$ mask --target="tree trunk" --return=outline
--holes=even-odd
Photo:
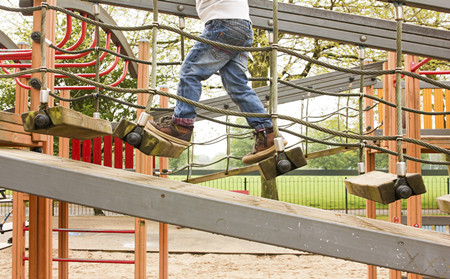
[[[253,55],[253,61],[250,61],[248,67],[250,73],[252,77],[268,77],[269,73],[269,52],[254,52]],[[264,179],[261,175],[261,193],[262,197],[271,199],[278,200],[278,194],[277,190],[276,179],[268,180]],[[261,30],[257,29],[259,30],[255,30],[254,37],[254,44],[261,46],[268,46],[268,41],[265,30]],[[267,81],[253,81],[252,84],[253,88],[255,88],[267,85]]]
[[[276,200],[278,200],[278,193],[277,188],[276,179],[266,180],[262,175],[261,178],[261,185],[262,189],[261,194],[262,197],[271,199]]]

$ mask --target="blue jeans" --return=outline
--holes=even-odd
[[[223,85],[233,102],[237,104],[242,112],[261,113],[266,113],[266,110],[256,94],[251,87],[247,85],[248,79],[246,75],[247,69],[248,53],[222,49],[203,43],[197,42],[186,58],[181,68],[180,79],[177,92],[178,95],[198,102],[200,99],[202,88],[201,81],[208,79],[209,77],[219,71]],[[253,39],[253,32],[250,21],[239,19],[215,19],[207,22],[205,28],[201,37],[211,40],[227,44],[246,47],[251,46]],[[177,101],[173,117],[174,123],[187,126],[193,126],[196,115],[195,107],[183,102]],[[247,118],[248,125],[257,130],[265,128],[272,127],[272,122],[270,118]]]

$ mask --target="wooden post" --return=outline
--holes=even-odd
[[[145,219],[135,218],[135,278],[146,278],[146,263],[147,241],[147,225]],[[147,156],[136,149],[136,172],[152,175],[153,171],[152,160],[151,156]],[[137,88],[149,88],[149,66],[138,62],[138,67]],[[149,61],[150,42],[147,40],[139,40],[139,59]],[[144,107],[147,103],[148,95],[144,94],[138,93],[137,100],[138,105],[143,105]],[[137,111],[137,119],[144,110],[139,108]]]
[[[29,217],[29,278],[52,278],[52,200],[35,196],[30,196]],[[52,10],[48,10],[46,14],[46,38],[52,42],[55,40],[55,30],[56,12]],[[40,43],[32,42],[32,68],[40,68],[42,60],[41,49]],[[40,135],[33,138],[39,138],[43,140],[43,152],[47,154],[53,154],[53,137]],[[31,100],[31,110],[37,110],[39,105],[40,90],[32,88],[30,92]],[[41,11],[35,11],[33,14],[33,31],[37,31],[41,32]],[[54,52],[51,48],[46,48],[46,68],[54,68]],[[46,75],[47,89],[53,90],[53,75],[48,73]],[[34,73],[31,77],[41,80],[41,73]],[[33,0],[33,6],[40,6],[42,1],[40,0]],[[48,5],[56,5],[56,0],[47,0]],[[49,106],[53,102],[52,98],[49,99]]]
[[[58,228],[69,228],[69,205],[67,202],[59,201]],[[58,258],[69,258],[68,247],[69,240],[68,237],[68,232],[58,232]],[[69,138],[59,137],[59,156],[65,158],[69,158]],[[68,262],[58,262],[58,273],[59,279],[68,279]],[[59,95],[63,98],[70,98],[70,90],[62,90]],[[70,102],[60,101],[60,106],[70,108]]]
[[[384,112],[383,127],[384,135],[392,136],[397,134],[396,121],[396,112],[395,108],[388,106],[384,106]],[[383,76],[383,86],[384,96],[386,100],[392,103],[396,103],[394,80],[394,75]],[[393,203],[389,204],[389,222],[400,223],[401,221],[401,202],[400,200]],[[396,69],[396,53],[392,52],[388,52],[388,62],[387,69]],[[396,169],[397,157],[389,155],[389,172],[396,174]],[[389,270],[389,279],[401,279],[401,275],[400,271],[394,270]],[[396,142],[390,141],[388,144],[388,149],[393,151],[397,151]],[[397,82],[401,82],[399,79]]]
[[[365,158],[366,172],[375,171],[375,154],[369,149],[365,149]],[[376,202],[370,200],[366,200],[366,217],[369,218],[376,219]],[[372,109],[365,112],[365,125],[367,130],[372,130],[374,127],[374,110]],[[368,265],[368,278],[373,279],[377,278],[377,266]],[[365,94],[374,96],[374,90],[372,86],[364,87]],[[369,107],[373,106],[374,101],[368,98],[364,98],[364,106]],[[369,134],[373,136],[373,133]]]
[[[23,257],[25,253],[25,243],[24,230],[26,218],[25,193],[13,192],[13,247],[13,261],[12,271],[13,275],[12,278],[25,278],[25,266],[23,261]],[[16,84],[15,105],[15,114],[21,114],[28,111],[28,90],[24,89],[20,85]],[[19,43],[18,45],[20,49],[25,49],[31,46],[27,43]],[[27,79],[23,78],[18,79],[23,83],[28,83]]]
[[[406,107],[413,109],[420,110],[420,89],[419,80],[406,76],[405,79]],[[418,228],[422,227],[422,218],[421,195],[416,195],[411,197],[407,201],[407,224]],[[415,139],[420,140],[420,132],[421,126],[419,114],[407,112],[406,123],[406,136]],[[421,147],[415,144],[407,143],[406,154],[409,156],[417,158],[421,158]],[[421,173],[421,163],[408,160],[407,163],[407,171],[410,173]],[[410,55],[405,55],[405,70],[410,71],[411,69],[412,63],[418,63],[418,58]],[[408,274],[408,279],[420,279],[422,276],[415,274]]]
[[[168,224],[164,223],[160,223],[159,226],[159,279],[168,279]],[[168,170],[169,166],[169,161],[167,157],[159,157],[159,169],[160,173],[161,173],[160,177],[168,178],[168,175],[162,174],[162,170],[164,169]],[[164,96],[160,96],[160,108],[168,108],[168,98]],[[160,90],[166,92],[170,90],[166,87],[161,87]]]

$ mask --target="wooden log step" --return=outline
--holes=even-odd
[[[397,180],[397,175],[390,173],[386,173],[378,171],[373,171],[368,173],[354,177],[346,179],[345,182],[346,187],[349,193],[354,195],[384,204],[389,204],[401,198],[398,191],[395,190],[399,188],[395,184]],[[411,190],[411,195],[419,195],[425,193],[426,189],[421,174],[413,173],[406,174],[406,183]]]
[[[112,133],[111,123],[107,120],[99,119],[87,116],[79,112],[60,106],[56,106],[40,111],[32,111],[22,114],[23,125],[25,130],[30,132],[64,137],[85,140],[113,134]],[[49,122],[46,122],[46,117],[48,118]]]
[[[186,146],[171,142],[163,138],[146,128],[139,126],[135,123],[125,119],[122,119],[114,130],[114,136],[115,136],[123,140],[138,149],[146,155],[157,156],[169,157],[174,158],[178,158],[184,150]]]
[[[446,213],[450,213],[450,194],[448,195],[442,196],[437,198],[437,202],[440,210]]]
[[[280,175],[301,167],[307,165],[306,160],[300,147],[294,148],[279,154],[277,154],[258,163],[258,168],[262,176],[267,180],[273,179]]]

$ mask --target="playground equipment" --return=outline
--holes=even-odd
[[[117,180],[109,185],[103,185],[109,180],[110,170],[74,163],[56,158],[51,159],[41,154],[30,154],[21,151],[1,150],[0,155],[2,162],[11,162],[11,168],[16,169],[16,173],[10,175],[11,169],[2,169],[1,182],[16,190],[27,192],[37,195],[106,209],[148,219],[153,219],[252,240],[313,252],[396,269],[426,275],[445,277],[448,270],[448,256],[449,247],[447,236],[419,231],[409,228],[401,228],[396,225],[341,215],[337,215],[314,210],[310,211],[302,207],[291,206],[252,197],[248,199],[243,198],[243,205],[236,206],[235,201],[242,200],[240,196],[223,195],[227,202],[222,202],[222,192],[211,192],[211,194],[192,185],[172,182],[164,190],[159,187],[159,183],[167,183],[131,173],[113,172]],[[273,1],[273,8],[269,7],[270,2],[260,1],[250,1],[255,26],[271,29],[276,39],[278,30],[296,33],[296,29],[291,29],[304,21],[298,18],[305,12],[318,18],[319,14],[327,17],[324,22],[333,25],[333,29],[325,27],[303,28],[301,32],[318,34],[324,38],[335,40],[344,33],[338,32],[334,28],[350,29],[349,36],[338,41],[350,42],[355,44],[393,50],[394,33],[402,30],[392,26],[392,22],[372,20],[362,17],[346,16],[344,20],[338,13],[330,13],[308,8],[284,4],[280,4],[280,22],[286,23],[288,18],[295,20],[279,29],[276,20],[270,26],[267,21],[268,17],[259,14],[271,14],[264,10],[278,11],[278,1]],[[277,126],[276,119],[285,119],[339,137],[360,140],[357,144],[340,143],[335,145],[347,148],[358,148],[362,155],[365,147],[368,160],[367,167],[360,167],[364,172],[374,169],[374,157],[367,152],[375,150],[385,152],[398,157],[400,162],[405,158],[409,161],[429,162],[420,158],[420,149],[424,148],[448,155],[448,139],[444,139],[443,144],[439,146],[421,140],[420,135],[410,134],[421,130],[408,122],[407,136],[405,137],[395,131],[395,125],[389,125],[389,121],[383,124],[386,132],[383,136],[364,135],[361,121],[360,132],[356,134],[334,131],[304,120],[277,114],[276,108],[277,98],[277,86],[272,86],[271,98],[272,113],[258,117],[272,117],[274,121],[274,129],[282,131],[282,127]],[[414,74],[412,70],[408,71],[398,70],[402,66],[391,62],[396,60],[391,53],[386,70],[370,71],[365,70],[364,55],[360,55],[361,65],[360,70],[336,67],[332,69],[359,76],[359,93],[342,94],[331,92],[324,92],[315,88],[302,87],[287,83],[285,84],[312,94],[359,97],[359,117],[363,116],[362,99],[378,101],[384,105],[385,119],[393,120],[396,116],[390,111],[390,107],[395,107],[397,111],[408,109],[408,113],[420,113],[419,108],[407,103],[405,107],[400,106],[398,85],[396,93],[388,86],[392,85],[392,78],[384,83],[391,92],[385,92],[386,99],[375,97],[368,93],[364,92],[368,75],[390,75],[397,74],[397,80],[400,80],[399,74],[404,74],[409,80],[407,86],[411,86],[412,77],[426,81],[442,88],[450,89],[448,85]],[[51,231],[49,224],[49,208],[47,199],[32,196],[30,209],[33,213],[38,212],[43,213],[30,218],[30,274],[47,277],[51,256],[48,249],[37,249],[42,245],[50,247],[48,236]],[[152,64],[152,83],[149,90],[148,84],[138,78],[138,89],[121,89],[99,83],[97,78],[100,74],[97,67],[95,77],[96,81],[88,80],[83,76],[52,68],[52,65],[42,65],[38,59],[34,61],[33,69],[19,73],[2,75],[6,78],[34,76],[46,79],[45,74],[51,73],[72,78],[90,85],[85,87],[96,90],[95,96],[102,97],[98,92],[101,88],[117,92],[135,93],[139,95],[158,95],[171,97],[177,100],[187,101],[172,94],[156,90],[156,64],[148,61],[148,57],[134,60],[128,56],[119,56],[126,60],[148,65]],[[426,28],[405,26],[403,43],[405,52],[439,58],[448,59],[449,55],[448,41],[449,31]],[[157,18],[158,10],[156,3],[160,3],[161,11],[171,11],[181,17],[196,13],[192,8],[195,1],[186,1],[185,6],[169,1],[153,1],[153,3],[140,3],[138,8],[145,9],[150,6],[154,11],[154,25],[139,27],[153,30],[153,46],[156,47],[158,29],[165,29],[193,39],[199,39],[175,27],[160,25]],[[52,175],[42,175],[49,172],[58,178],[67,175],[69,183],[81,183],[83,188],[90,186],[92,196],[82,197],[75,194],[69,195],[73,189],[65,189],[63,193],[56,191],[56,183]],[[278,52],[283,52],[329,68],[329,65],[279,46],[275,39],[267,49],[246,48],[241,51],[270,51],[275,58]],[[126,208],[113,198],[108,196],[114,191],[126,191],[127,189],[136,190],[133,202],[128,204]],[[52,5],[50,0],[46,6],[34,7],[36,23],[39,21],[39,12],[49,12],[55,10],[75,16],[71,12]],[[251,116],[208,106],[201,103],[193,103],[201,109],[214,111],[214,113],[239,116]],[[138,100],[140,106],[134,106],[148,114],[151,110],[151,98]],[[420,217],[408,208],[408,224],[420,227]],[[79,19],[95,25],[114,29],[118,26],[99,23],[98,20],[90,20],[78,15]],[[35,136],[33,138],[41,140],[45,152],[51,152],[51,139]],[[24,165],[33,175],[26,178],[21,178],[16,168]],[[397,202],[392,205],[392,223],[401,216]],[[36,110],[39,103],[36,99],[39,95],[36,88],[32,88],[32,110]],[[192,209],[192,215],[178,219],[177,209]],[[42,37],[39,42],[34,42],[33,53],[39,58],[39,46],[44,47],[44,41]],[[136,5],[136,1],[95,1],[115,3],[130,7]],[[420,204],[420,196],[416,195],[408,200],[408,203]],[[145,221],[138,219],[136,223],[140,230],[145,232]],[[397,141],[400,148],[395,152],[395,146],[386,146],[385,142]],[[420,45],[410,38],[420,35],[425,41]],[[307,217],[291,217],[293,212],[298,213],[309,212]],[[281,237],[272,228],[283,228],[286,237]],[[145,277],[145,269],[137,269],[136,278]],[[99,177],[90,173],[78,172],[82,169],[104,174]],[[277,72],[272,70],[272,82],[277,85]],[[150,212],[147,196],[151,204],[159,209],[155,212]],[[408,146],[406,156],[402,155],[404,142],[414,147]],[[387,39],[372,40],[377,36],[375,33],[386,35]],[[367,249],[362,252],[354,250],[358,243]],[[358,23],[360,23],[366,31],[356,34]],[[210,217],[205,215],[204,208],[213,209]],[[158,184],[156,188],[148,187],[148,180]],[[31,179],[38,186],[34,189],[29,189]],[[152,50],[152,62],[157,62],[156,52]],[[38,236],[44,236],[45,243],[37,243]],[[374,206],[368,200],[368,211],[373,212]],[[97,47],[96,51],[100,50],[113,54],[106,48]],[[326,244],[327,239],[337,239],[336,243]],[[417,164],[407,168],[416,173]],[[411,255],[417,255],[421,259],[418,264]],[[402,121],[397,117],[397,126],[402,128]],[[242,212],[249,212],[244,219],[249,222],[243,222]],[[60,47],[50,44],[51,48],[61,51]],[[307,140],[316,140],[303,135],[298,136]],[[418,94],[415,90],[415,97],[406,99],[418,100]],[[94,182],[101,187],[96,188],[88,183]],[[47,20],[47,31],[51,31],[54,26],[49,26]],[[19,52],[21,59],[30,57]],[[401,58],[403,52],[397,51],[397,58]],[[137,121],[143,128],[146,121]],[[259,227],[265,228],[259,232],[254,229]],[[75,55],[74,51],[68,50],[68,54]],[[20,198],[15,197],[14,201],[20,203]],[[136,260],[137,265],[146,261]],[[362,20],[369,21],[370,28]],[[382,142],[381,147],[373,142]],[[396,24],[402,26],[401,19]],[[356,82],[354,76],[350,84]],[[374,32],[366,35],[367,30]],[[398,98],[394,103],[393,95]],[[130,133],[122,132],[125,137]],[[282,150],[276,155],[281,157]],[[395,162],[391,162],[390,166],[395,166]],[[277,69],[276,63],[271,68]],[[17,185],[15,180],[22,180]],[[298,235],[303,236],[298,242]],[[306,151],[307,160],[310,154]],[[223,211],[230,215],[224,216]],[[179,190],[173,190],[179,185]],[[44,224],[40,228],[37,224]],[[393,257],[386,256],[386,252]],[[410,63],[404,62],[409,67]],[[72,172],[72,167],[77,170]],[[62,168],[57,164],[63,164]],[[195,210],[198,206],[201,210]],[[435,258],[431,254],[439,256]],[[357,227],[362,225],[363,229]],[[41,35],[45,33],[43,29]],[[132,135],[132,139],[137,137]],[[413,149],[413,154],[409,153]]]

